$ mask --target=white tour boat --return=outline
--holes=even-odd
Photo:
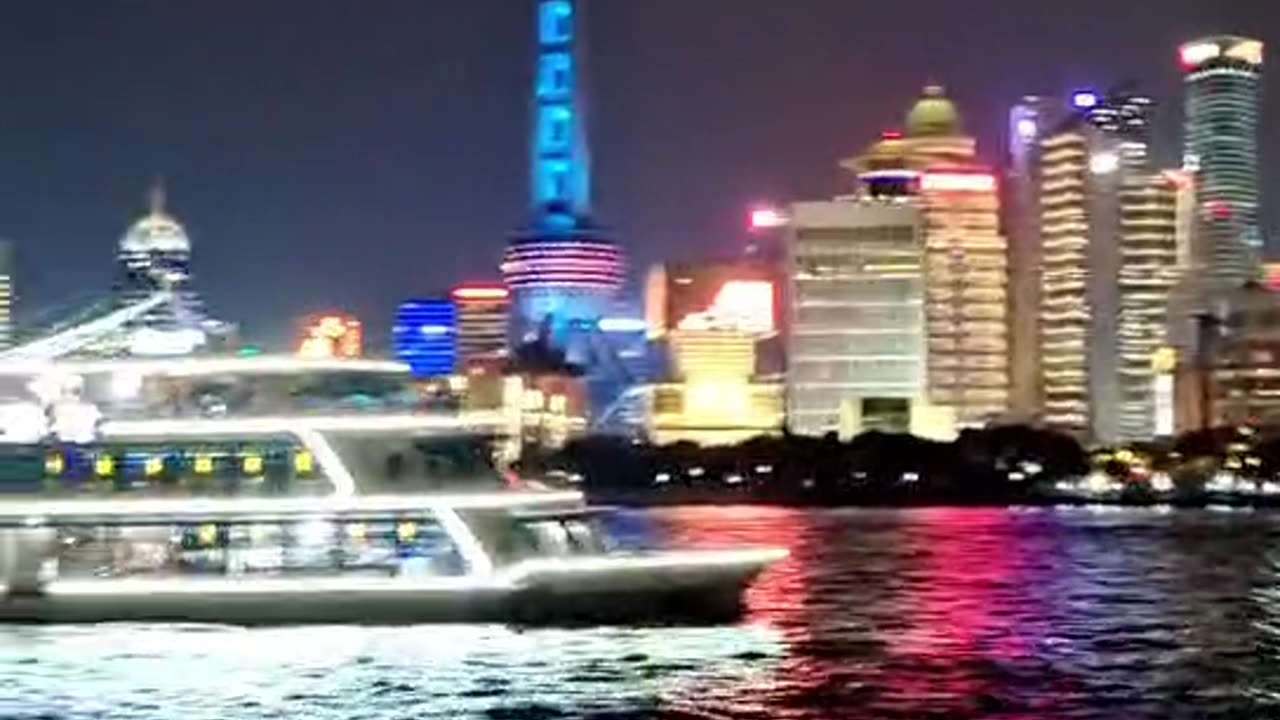
[[[34,622],[164,621],[254,623],[333,622],[487,622],[550,623],[723,620],[740,613],[744,589],[768,564],[786,555],[780,550],[633,552],[615,547],[580,493],[523,486],[495,469],[488,441],[498,425],[484,416],[400,411],[352,377],[395,375],[391,366],[247,359],[232,360],[112,361],[59,369],[56,379],[37,383],[48,425],[37,431],[22,428],[39,415],[15,402],[5,406],[0,464],[0,620]],[[348,412],[347,397],[357,385],[363,403],[377,405],[374,412]],[[312,393],[325,373],[334,374],[339,392]],[[30,371],[0,368],[0,380]],[[67,376],[74,376],[75,397],[66,397]],[[93,431],[77,429],[88,418]]]

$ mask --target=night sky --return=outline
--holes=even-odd
[[[297,315],[328,309],[350,310],[384,333],[398,299],[439,292],[464,279],[492,279],[509,230],[524,217],[533,0],[88,0],[57,2],[6,2],[0,17],[0,235],[17,242],[23,312],[67,306],[108,289],[116,240],[144,208],[145,189],[158,174],[166,178],[171,208],[193,236],[196,284],[217,316],[241,323],[251,340],[275,345],[291,335]],[[1270,0],[1075,0],[1064,2],[921,0],[875,3],[858,0],[594,0],[591,10],[591,115],[598,219],[614,228],[632,258],[632,275],[660,257],[733,252],[743,241],[744,210],[753,202],[827,196],[849,188],[835,164],[900,119],[926,81],[945,83],[988,160],[997,161],[1006,108],[1021,95],[1136,80],[1163,104],[1155,152],[1166,163],[1177,159],[1180,88],[1175,49],[1181,40],[1218,31],[1251,34],[1269,41],[1267,97],[1263,128],[1267,230],[1275,244],[1280,223],[1280,2]]]

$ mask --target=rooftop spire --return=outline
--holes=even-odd
[[[157,177],[148,191],[149,208],[152,215],[160,215],[165,213],[166,193],[163,177]]]

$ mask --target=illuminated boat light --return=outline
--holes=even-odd
[[[645,571],[679,569],[750,568],[765,565],[787,558],[786,550],[736,550],[675,552],[649,557],[604,556],[597,558],[559,558],[524,560],[497,573],[476,571],[464,576],[424,578],[307,578],[286,579],[246,577],[242,578],[61,580],[53,581],[44,586],[43,593],[49,596],[65,596],[244,595],[332,594],[351,593],[408,594],[427,592],[507,592],[520,589],[532,576],[539,574],[575,575],[615,571]]]
[[[288,416],[230,419],[110,421],[103,423],[100,433],[104,437],[119,437],[142,438],[175,436],[182,437],[232,435],[288,434],[292,431],[351,431],[456,430],[500,425],[505,422],[500,413],[483,411],[453,415],[416,415],[408,414],[385,416]]]
[[[100,580],[58,580],[48,583],[42,590],[48,596],[96,596],[113,595],[128,596],[229,594],[252,595],[358,593],[410,594],[435,591],[507,591],[515,588],[505,577],[456,576],[418,579],[396,578],[308,578],[286,579],[249,577],[237,579],[122,579]]]
[[[743,550],[705,551],[670,551],[650,556],[605,555],[596,557],[560,558],[540,558],[521,561],[506,569],[503,574],[513,579],[514,583],[536,574],[581,575],[613,570],[637,571],[681,569],[744,568],[765,565],[783,560],[789,556],[789,551],[781,549],[747,549]]]
[[[291,375],[328,371],[378,372],[408,375],[410,371],[407,365],[396,361],[363,359],[315,358],[301,358],[293,356],[258,356],[254,357],[151,360],[120,359],[97,361],[59,361],[20,359],[0,360],[0,375],[19,375],[42,374],[55,370],[79,375],[126,372],[145,375],[165,375],[173,377],[188,377],[211,374],[263,373]]]
[[[7,502],[0,506],[0,525],[17,525],[50,524],[71,519],[128,519],[142,524],[142,518],[156,518],[165,522],[195,522],[256,520],[264,517],[323,516],[330,514],[360,515],[381,513],[434,512],[443,517],[456,510],[491,509],[516,509],[579,504],[583,502],[583,494],[571,491],[552,492],[514,492],[440,495],[373,496],[311,498],[210,498],[23,501]]]

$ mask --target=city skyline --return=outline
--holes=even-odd
[[[250,340],[287,345],[298,315],[333,310],[356,313],[376,337],[387,335],[398,300],[445,290],[463,281],[496,279],[502,249],[525,204],[532,4],[484,0],[446,9],[389,3],[359,18],[341,3],[320,4],[296,24],[284,7],[251,8],[231,19],[205,9],[138,3],[77,12],[37,7],[15,9],[1,34],[0,84],[12,98],[0,127],[0,234],[18,245],[20,313],[65,303],[86,289],[108,293],[114,243],[143,210],[145,187],[158,171],[168,178],[171,211],[192,233],[195,283],[217,316],[244,323]],[[1253,33],[1280,22],[1280,12],[1258,3],[1198,10],[1189,2],[1161,3],[1161,25],[1143,30],[1150,13],[1109,7],[1108,23],[1086,23],[1020,48],[1018,39],[973,58],[973,41],[942,47],[939,28],[922,28],[908,44],[860,34],[855,9],[817,0],[798,9],[745,0],[732,16],[677,2],[595,4],[591,28],[591,106],[600,211],[632,258],[632,281],[658,259],[729,253],[746,243],[743,219],[751,203],[828,195],[844,186],[834,162],[889,125],[927,79],[942,82],[963,110],[984,162],[998,164],[1001,130],[1009,107],[1027,92],[1058,92],[1134,79],[1157,99],[1156,161],[1171,166],[1180,152],[1178,43],[1218,31]],[[1266,90],[1261,133],[1264,175],[1263,225],[1276,243],[1277,93]],[[723,20],[754,40],[694,64],[678,40],[717,30]],[[1012,4],[1002,1],[964,10],[975,33],[1008,36],[1016,27]],[[902,61],[867,78],[857,69],[887,52],[901,52]],[[909,20],[878,17],[887,36]],[[958,11],[938,2],[933,8],[942,20]],[[1026,23],[1052,23],[1049,9]],[[111,61],[86,65],[96,49]],[[58,54],[54,36],[77,54]]]

